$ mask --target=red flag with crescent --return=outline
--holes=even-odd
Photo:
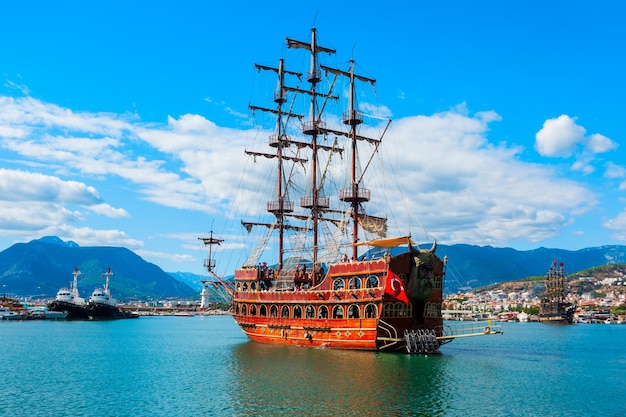
[[[409,302],[405,289],[404,284],[400,278],[392,271],[388,269],[388,273],[385,285],[385,293],[386,293],[408,304]]]

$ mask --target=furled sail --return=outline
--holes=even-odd
[[[381,237],[387,237],[387,223],[386,218],[371,216],[364,214],[360,214],[358,218],[359,225],[366,231],[377,235]]]

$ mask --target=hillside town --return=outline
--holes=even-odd
[[[444,301],[444,318],[448,319],[467,320],[493,318],[509,320],[518,320],[519,313],[524,313],[522,317],[528,316],[528,320],[532,321],[538,313],[542,295],[545,290],[543,277],[534,277],[520,281],[511,281],[447,295]],[[619,323],[626,322],[626,265],[614,264],[592,268],[567,276],[567,301],[577,304],[575,320],[582,323],[600,322],[605,323]]]

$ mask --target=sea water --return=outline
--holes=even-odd
[[[0,322],[0,409],[5,416],[523,416],[623,416],[626,397],[626,325],[556,325],[533,323],[503,323],[504,334],[459,339],[441,347],[441,354],[428,356],[275,346],[249,342],[230,316],[173,317],[169,316],[113,321],[6,321]]]

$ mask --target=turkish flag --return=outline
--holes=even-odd
[[[401,279],[392,270],[388,270],[387,278],[385,284],[385,293],[389,294],[397,299],[409,304],[409,301],[405,289],[404,285]]]

